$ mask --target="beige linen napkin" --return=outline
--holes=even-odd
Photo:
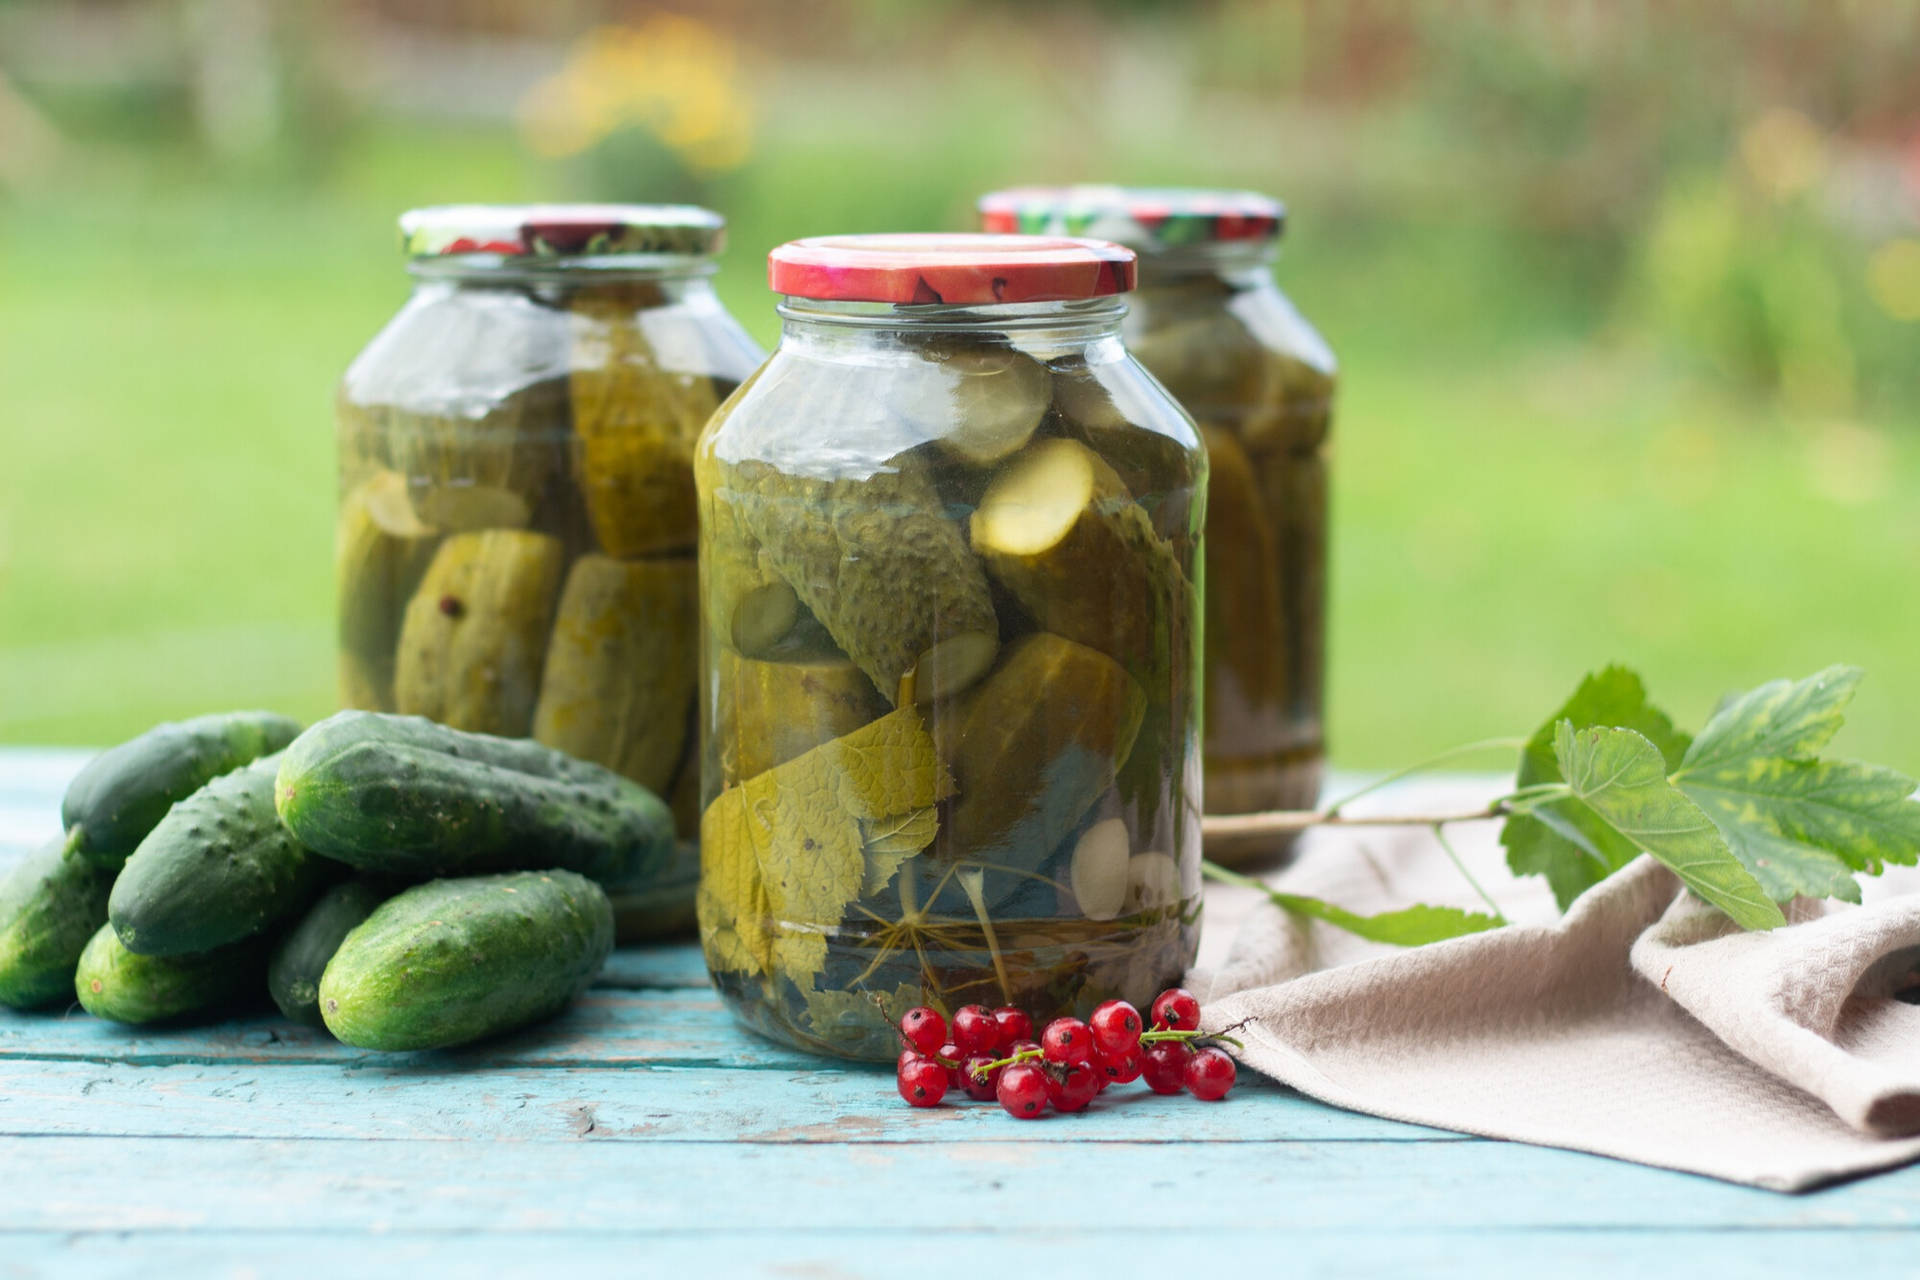
[[[1449,828],[1454,846],[1513,923],[1505,928],[1415,949],[1388,948],[1282,912],[1249,890],[1210,888],[1204,965],[1189,976],[1212,1029],[1251,1019],[1239,1035],[1253,1068],[1319,1099],[1372,1114],[1486,1136],[1579,1150],[1780,1190],[1796,1190],[1920,1158],[1920,1008],[1892,998],[1920,967],[1920,874],[1901,868],[1868,885],[1866,905],[1795,902],[1785,929],[1747,934],[1682,890],[1673,875],[1645,856],[1558,914],[1543,883],[1509,877],[1492,823]],[[1371,828],[1313,832],[1298,863],[1270,882],[1366,914],[1423,901],[1473,908],[1478,901],[1424,829]],[[1406,812],[1462,811],[1495,792],[1484,785],[1423,788],[1395,797]]]

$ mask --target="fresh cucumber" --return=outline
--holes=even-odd
[[[287,1018],[316,1027],[324,1026],[318,1003],[318,989],[325,968],[347,935],[402,886],[386,878],[361,875],[335,885],[320,896],[274,950],[267,972],[268,990],[278,1008]]]
[[[0,1003],[18,1009],[37,1008],[72,998],[76,967],[87,942],[107,919],[107,903],[114,872],[69,852],[68,839],[61,836],[26,858],[0,883]]]
[[[252,936],[307,907],[322,888],[340,874],[337,865],[308,852],[280,823],[273,804],[278,757],[267,757],[220,777],[174,806],[127,860],[111,892],[108,916],[120,940],[129,950],[145,955],[177,955],[202,952]]]
[[[275,801],[281,821],[307,849],[367,871],[418,878],[557,867],[609,882],[631,882],[666,866],[675,844],[674,818],[664,802],[645,788],[613,772],[533,742],[458,731],[422,718],[352,711],[337,714],[303,733],[281,759]]]
[[[102,927],[90,940],[79,960],[73,987],[83,1008],[95,1016],[120,1023],[139,1024],[156,1022],[225,1005],[261,988],[266,939],[250,939],[208,952],[164,957],[135,954],[124,947],[110,925]]]
[[[94,758],[76,775],[66,791],[62,806],[63,827],[76,839],[79,854],[116,870],[173,806],[216,777],[287,746],[301,731],[297,721],[266,711],[240,711],[163,724]]]
[[[318,995],[326,1027],[344,1043],[378,1050],[414,1050],[453,1047],[557,1015],[586,988],[608,955],[613,941],[612,911],[605,893],[592,880],[561,870],[432,881],[392,897],[348,934],[325,969]]]

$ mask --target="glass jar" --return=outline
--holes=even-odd
[[[1139,283],[1124,327],[1129,348],[1198,421],[1209,453],[1211,481],[1205,579],[1205,809],[1223,814],[1313,807],[1322,780],[1328,481],[1325,451],[1338,366],[1329,347],[1273,282],[1270,266],[1285,219],[1281,204],[1254,193],[1090,187],[1015,189],[985,196],[979,205],[988,231],[1038,231],[1102,236],[1139,251]],[[1276,862],[1290,854],[1291,836],[1262,841],[1238,840],[1209,854],[1231,863]]]
[[[340,501],[336,546],[340,702],[344,707],[424,715],[458,728],[537,740],[621,772],[670,799],[681,819],[682,851],[669,871],[637,886],[611,886],[623,938],[690,929],[697,868],[697,526],[692,469],[693,445],[712,410],[755,368],[763,353],[718,302],[709,282],[725,225],[717,213],[684,206],[445,206],[406,213],[400,225],[414,285],[410,298],[348,368],[337,394]]]
[[[778,350],[710,422],[697,452],[705,647],[701,931],[708,966],[722,994],[753,1029],[817,1052],[891,1062],[900,1046],[890,1022],[911,1006],[1016,1005],[1043,1022],[1118,995],[1143,1003],[1185,971],[1197,945],[1199,908],[1198,593],[1206,463],[1192,421],[1126,351],[1119,331],[1134,255],[1103,242],[1033,237],[897,235],[798,240],[773,252],[769,274],[785,325]]]

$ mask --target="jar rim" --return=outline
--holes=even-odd
[[[1282,202],[1258,192],[1243,190],[1081,184],[1009,188],[984,194],[977,203],[982,227],[989,232],[1095,236],[1114,241],[1150,256],[1204,245],[1227,242],[1272,242],[1285,233],[1286,209]]]
[[[1075,301],[1124,293],[1134,288],[1136,255],[1124,246],[1087,238],[973,233],[897,233],[814,237],[790,241],[769,253],[768,279],[771,290],[788,297],[823,301],[962,306]]]
[[[402,248],[411,261],[450,257],[492,260],[522,258],[546,260],[627,257],[706,257],[724,248],[725,218],[716,212],[693,205],[578,204],[487,205],[463,204],[422,207],[405,212],[398,218]]]

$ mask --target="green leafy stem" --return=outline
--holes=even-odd
[[[1640,677],[1617,665],[1589,675],[1571,697],[1528,738],[1474,742],[1391,774],[1323,809],[1208,817],[1203,828],[1209,850],[1319,827],[1426,826],[1489,912],[1418,904],[1365,917],[1310,896],[1286,893],[1208,861],[1209,878],[1260,890],[1283,909],[1386,944],[1419,945],[1502,926],[1508,921],[1450,844],[1444,828],[1461,822],[1500,821],[1509,868],[1516,874],[1546,876],[1563,911],[1579,895],[1645,853],[1669,868],[1687,888],[1747,929],[1769,929],[1786,921],[1780,905],[1800,896],[1860,901],[1857,877],[1920,858],[1920,807],[1913,780],[1889,768],[1821,757],[1862,677],[1858,668],[1835,666],[1798,681],[1778,680],[1724,701],[1696,738],[1682,732],[1648,700]],[[1363,795],[1470,754],[1519,746],[1515,789],[1474,810],[1436,814],[1348,815],[1344,808]]]

